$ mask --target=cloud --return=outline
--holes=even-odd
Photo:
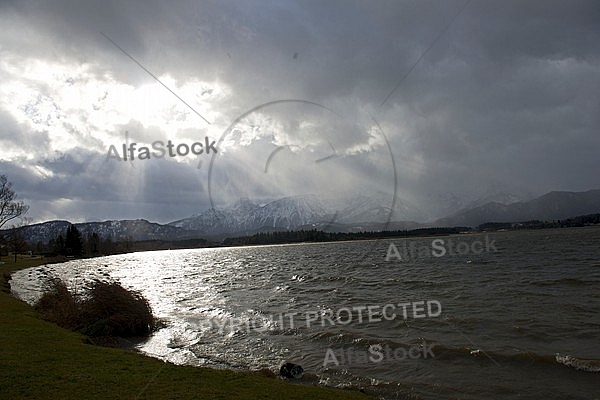
[[[31,207],[33,219],[57,218],[72,219],[142,217],[162,221],[181,218],[211,206],[208,190],[209,166],[214,197],[224,204],[242,196],[263,198],[314,191],[325,196],[349,196],[359,191],[390,192],[393,188],[392,160],[396,163],[399,195],[437,215],[446,206],[438,200],[458,196],[463,203],[501,191],[526,196],[553,190],[584,190],[600,187],[594,173],[600,164],[592,149],[598,148],[600,73],[599,62],[600,10],[593,1],[470,2],[440,37],[435,40],[466,2],[357,2],[217,1],[164,3],[158,2],[43,1],[4,2],[0,16],[0,120],[1,166]],[[190,143],[208,138],[222,140],[216,157],[178,157],[128,163],[105,159],[109,146],[133,141],[147,145],[157,140]],[[315,104],[288,101],[270,104],[246,115],[226,131],[237,118],[261,105],[282,100],[301,100]],[[271,154],[279,147],[285,148],[272,157],[268,174],[263,171]],[[126,51],[126,55],[102,34]],[[314,161],[335,155],[323,163]]]

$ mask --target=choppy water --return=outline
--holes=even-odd
[[[486,398],[559,399],[600,399],[600,227],[489,233],[498,251],[451,256],[419,258],[409,261],[385,261],[390,242],[401,248],[405,239],[292,245],[146,252],[83,260],[20,271],[13,276],[13,292],[31,303],[39,296],[41,285],[50,274],[65,277],[75,289],[94,277],[109,277],[141,292],[149,299],[156,314],[168,324],[140,348],[143,352],[178,363],[240,369],[278,368],[285,359],[302,365],[306,371],[317,375],[315,382],[326,385],[360,388],[388,399]],[[332,360],[324,367],[328,347],[340,361],[340,349],[353,348],[355,352],[367,351],[371,345],[408,350],[425,342],[435,357],[412,359],[386,359],[361,363],[356,356],[350,365],[335,365]],[[421,318],[417,302],[417,319],[409,307],[406,320],[398,303],[436,300],[442,307],[441,315]],[[354,311],[350,324],[344,311],[336,321],[335,314],[339,309],[372,306],[371,322],[367,311]],[[432,238],[407,239],[407,243],[430,246]],[[452,239],[470,243],[484,236],[464,235]],[[389,319],[391,308],[381,310],[387,303],[396,305],[396,318]],[[331,321],[316,314],[329,309],[334,313]],[[281,320],[280,315],[295,312],[292,328],[289,316]]]

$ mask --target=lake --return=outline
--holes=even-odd
[[[517,397],[524,399],[588,399],[600,397],[600,227],[501,232],[422,238],[145,252],[74,261],[19,271],[13,275],[12,286],[15,295],[33,304],[49,276],[60,276],[79,292],[93,278],[118,280],[122,285],[139,291],[149,300],[156,315],[167,325],[138,347],[143,352],[175,363],[244,370],[277,369],[286,360],[302,365],[310,383],[340,387],[359,388],[386,399],[491,398]],[[472,245],[476,241],[487,244],[488,248]]]

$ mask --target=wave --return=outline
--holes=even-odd
[[[568,355],[561,355],[557,353],[555,358],[558,363],[575,369],[581,371],[597,373],[600,372],[600,360],[588,359],[579,359],[575,357]]]
[[[561,278],[559,279],[553,279],[537,281],[532,281],[531,284],[538,286],[553,286],[557,285],[576,286],[581,286],[594,285],[599,282],[596,280],[583,280],[575,278]]]
[[[341,332],[320,331],[309,336],[310,340],[323,343],[364,347],[365,351],[370,345],[377,344],[394,348],[402,347],[406,349],[415,345],[432,344],[431,348],[437,360],[448,362],[465,362],[478,360],[486,358],[500,366],[511,365],[516,367],[523,366],[567,366],[579,371],[600,373],[600,360],[592,359],[582,359],[569,355],[553,355],[541,354],[531,351],[522,351],[513,353],[470,347],[458,347],[441,344],[423,337],[409,339],[408,337],[403,341],[384,339],[359,337],[356,333],[347,331]]]
[[[501,365],[510,364],[548,365],[560,365],[570,367],[580,371],[597,373],[600,372],[600,360],[594,359],[582,359],[569,355],[561,355],[557,353],[553,356],[527,351],[511,354],[495,351],[484,351],[483,349],[461,348],[449,347],[437,344],[433,346],[433,351],[438,359],[448,359],[470,357],[475,357],[477,358],[486,357]]]

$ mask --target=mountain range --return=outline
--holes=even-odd
[[[117,220],[98,222],[74,223],[84,238],[88,234],[95,233],[105,240],[111,240],[115,242],[128,240],[133,241],[156,240],[180,240],[198,237],[198,233],[171,226],[154,223],[141,219],[136,220]],[[48,243],[50,240],[55,239],[61,234],[64,239],[67,228],[72,224],[68,221],[62,220],[55,220],[41,223],[29,225],[19,228],[25,240],[31,243]]]
[[[430,222],[424,221],[425,214],[411,202],[398,198],[393,203],[391,198],[380,193],[369,196],[357,196],[346,201],[328,202],[311,195],[285,197],[261,205],[248,199],[240,199],[229,206],[206,210],[196,215],[166,224],[153,223],[144,219],[78,223],[74,224],[84,236],[94,232],[104,239],[119,241],[129,240],[133,241],[156,240],[168,241],[201,238],[220,240],[226,237],[250,235],[258,232],[309,229],[316,229],[335,232],[347,232],[413,229],[421,227],[464,226],[474,227],[487,222],[517,222],[533,220],[556,220],[587,214],[600,213],[600,190],[591,190],[584,192],[553,191],[529,201],[514,201],[518,197],[502,194],[494,194],[495,201],[477,202],[450,215]],[[24,238],[31,243],[47,243],[62,233],[63,237],[71,222],[58,220],[21,227]]]
[[[491,202],[472,208],[462,210],[449,217],[436,220],[434,225],[441,226],[476,226],[486,222],[514,222],[534,220],[558,220],[576,216],[596,213],[600,212],[600,190],[591,190],[584,192],[554,191],[532,200],[524,202],[516,202],[509,204],[504,204],[497,202]]]

